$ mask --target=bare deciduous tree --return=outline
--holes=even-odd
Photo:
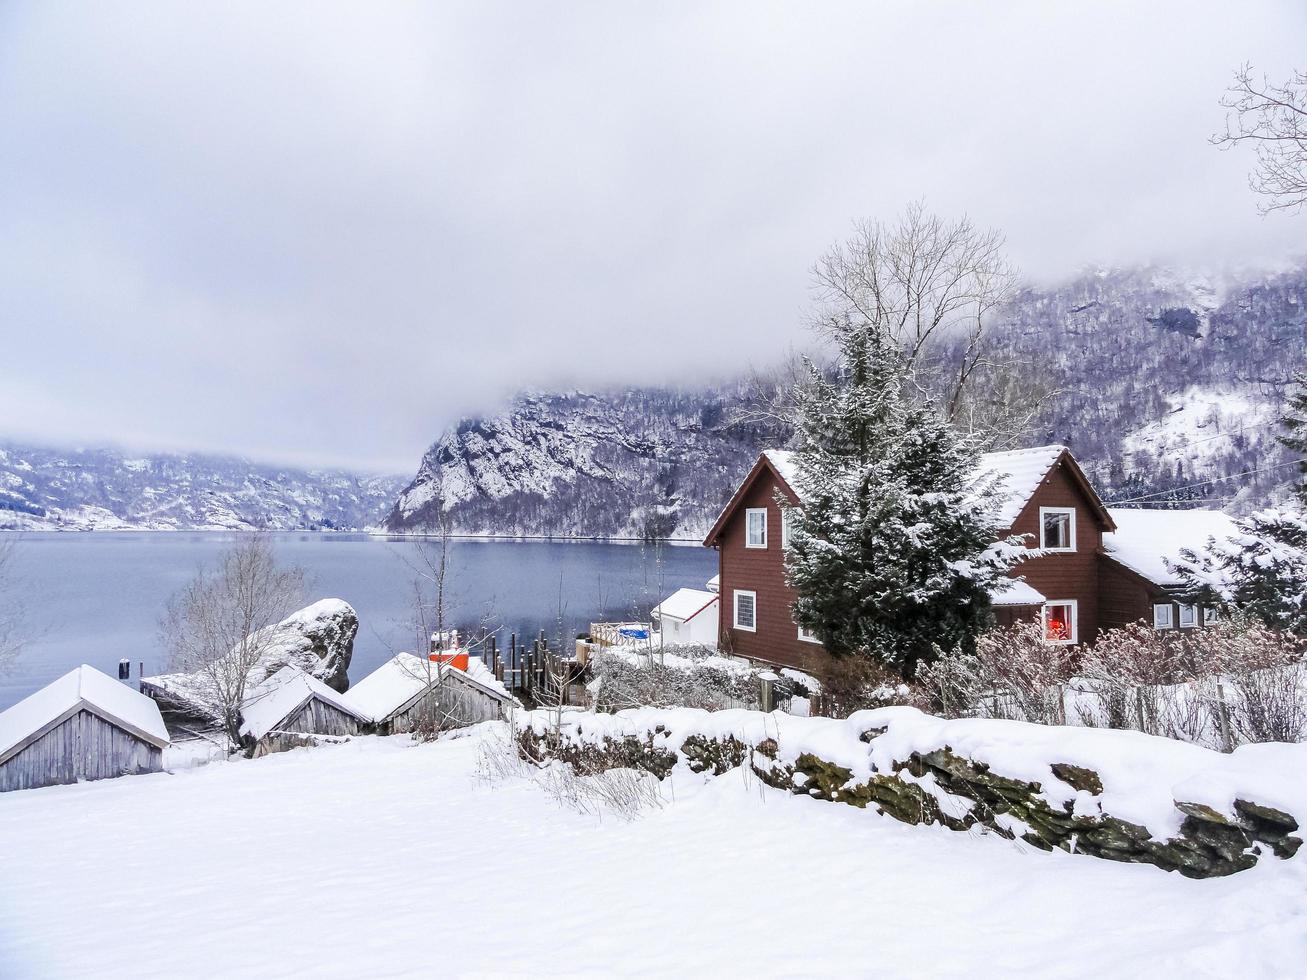
[[[960,410],[966,393],[986,359],[988,317],[1012,295],[1017,274],[1004,255],[1004,237],[996,230],[979,228],[966,217],[949,220],[927,212],[923,202],[915,202],[893,223],[868,220],[857,223],[852,237],[828,251],[813,268],[815,289],[822,306],[815,325],[824,332],[838,335],[852,328],[872,327],[895,342],[903,351],[905,372],[936,393],[951,420]],[[946,343],[956,346],[956,354],[945,362],[940,356]]]
[[[214,570],[203,569],[172,598],[160,623],[161,640],[169,652],[171,668],[192,675],[199,685],[198,699],[234,747],[240,743],[241,712],[251,674],[277,639],[272,628],[303,602],[304,578],[303,569],[278,565],[271,542],[265,535],[253,535],[238,542],[221,555]]]
[[[1249,176],[1249,186],[1264,199],[1257,207],[1263,214],[1278,210],[1300,210],[1307,202],[1307,72],[1295,71],[1285,83],[1274,84],[1264,75],[1255,78],[1252,65],[1244,65],[1236,72],[1234,80],[1220,104],[1227,109],[1226,130],[1212,137],[1212,142],[1223,149],[1250,142],[1256,146],[1256,164]]]

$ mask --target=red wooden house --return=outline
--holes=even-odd
[[[993,596],[999,623],[1039,618],[1049,642],[1072,644],[1091,641],[1100,630],[1142,619],[1161,629],[1195,627],[1211,621],[1216,612],[1179,604],[1174,596],[1178,583],[1164,562],[1177,556],[1181,547],[1201,547],[1208,537],[1233,532],[1231,519],[1216,511],[1108,510],[1067,448],[1056,445],[982,456],[981,472],[997,476],[1000,533],[1023,535],[1032,553],[1012,571],[1011,584]],[[794,623],[791,609],[795,596],[785,579],[786,527],[778,496],[802,507],[794,476],[797,462],[789,451],[764,451],[733,495],[703,543],[718,550],[721,605],[720,646],[724,651],[753,660],[795,667],[814,667],[825,654],[819,642]]]

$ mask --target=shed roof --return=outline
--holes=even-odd
[[[687,623],[720,599],[719,595],[713,592],[686,588],[681,588],[665,599],[653,610],[653,615],[675,619]]]
[[[153,700],[119,681],[84,663],[0,713],[0,761],[4,761],[23,745],[65,717],[84,707],[140,739],[160,748],[166,747],[171,741],[157,705]]]
[[[315,697],[334,707],[363,721],[371,720],[345,701],[342,695],[322,682],[296,667],[288,665],[269,677],[250,692],[242,706],[242,731],[257,741],[275,729],[309,700]]]
[[[343,697],[355,712],[365,715],[374,722],[385,721],[419,696],[445,680],[468,685],[504,703],[514,703],[514,698],[480,659],[470,658],[466,671],[418,657],[407,652],[396,655],[354,685]]]
[[[1179,560],[1181,548],[1200,549],[1211,536],[1221,539],[1238,533],[1238,528],[1230,516],[1219,511],[1197,509],[1187,510],[1139,509],[1118,508],[1110,511],[1118,530],[1103,536],[1103,550],[1109,557],[1157,585],[1167,587],[1181,585],[1181,581],[1166,565],[1167,560]]]

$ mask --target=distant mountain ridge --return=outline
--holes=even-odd
[[[361,475],[337,469],[308,470],[255,463],[240,458],[197,454],[129,454],[111,449],[65,450],[0,441],[0,529],[39,530],[360,530],[379,526],[405,481],[402,477]]]
[[[1039,374],[1056,391],[1038,419],[1028,444],[1059,442],[1070,446],[1109,502],[1224,507],[1238,512],[1276,497],[1295,473],[1275,437],[1287,380],[1307,366],[1307,268],[1243,277],[1188,275],[1160,267],[1089,271],[1053,289],[1023,289],[995,324],[996,354]],[[537,393],[520,396],[493,417],[463,420],[436,440],[385,521],[390,530],[429,528],[443,506],[459,532],[693,538],[703,534],[761,448],[783,444],[788,435],[779,425],[732,421],[761,414],[748,411],[757,392],[745,384],[688,390],[635,388],[609,393]]]

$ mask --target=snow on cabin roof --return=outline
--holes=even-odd
[[[1015,579],[1007,579],[995,585],[990,594],[991,601],[994,606],[1026,606],[1041,605],[1047,601],[1045,596],[1024,581]]]
[[[470,657],[466,671],[423,659],[411,653],[399,653],[350,688],[343,698],[353,711],[364,715],[374,722],[384,721],[430,687],[435,686],[444,677],[467,683],[502,701],[512,703],[515,699],[480,659]]]
[[[1166,560],[1179,560],[1181,548],[1200,549],[1210,537],[1222,538],[1239,532],[1231,516],[1215,510],[1119,509],[1109,511],[1118,531],[1103,534],[1103,550],[1114,560],[1154,583],[1163,586],[1173,586],[1183,584],[1167,567]]]
[[[1010,527],[1038,488],[1044,477],[1068,447],[1054,444],[1018,450],[982,454],[977,469],[977,479],[991,475],[997,478],[995,488],[998,501],[997,523],[1004,527]],[[798,462],[796,453],[785,450],[765,450],[764,455],[785,481],[797,493]]]
[[[706,585],[707,590],[713,593],[720,593],[720,575],[718,574],[709,579]]]
[[[348,704],[342,695],[319,680],[293,666],[286,666],[257,686],[247,697],[241,709],[243,722],[242,731],[257,741],[265,736],[308,700],[315,696],[346,713],[359,717],[359,712]]]
[[[82,705],[144,740],[162,749],[171,741],[157,705],[152,699],[90,666],[82,664],[0,714],[0,759],[25,740],[69,712]]]
[[[664,600],[652,611],[652,615],[688,622],[719,599],[718,595],[712,592],[686,588],[681,588]]]

